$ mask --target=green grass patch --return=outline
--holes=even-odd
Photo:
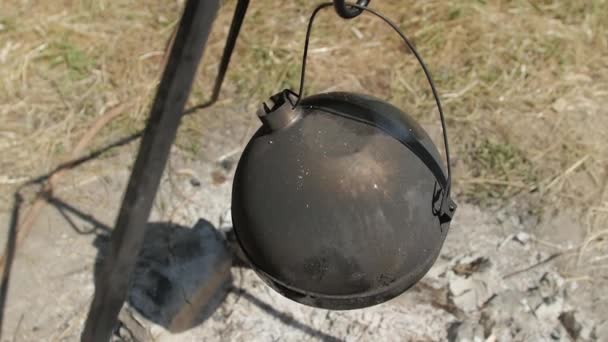
[[[61,65],[67,68],[69,78],[72,80],[79,80],[88,76],[91,71],[95,66],[95,59],[86,52],[79,46],[66,39],[62,39],[52,43],[46,56],[50,66],[55,67]]]
[[[527,159],[522,151],[516,146],[509,143],[492,141],[488,139],[484,139],[479,143],[469,148],[465,162],[473,177],[471,186],[465,187],[466,196],[475,202],[482,203],[488,200],[504,198],[517,192],[524,188],[531,189],[537,183],[538,179],[532,163]]]

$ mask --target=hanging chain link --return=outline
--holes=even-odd
[[[362,10],[346,4],[345,0],[335,0],[333,1],[335,9],[339,16],[346,19],[350,19],[356,17],[364,11]],[[358,0],[356,5],[363,7],[367,7],[371,0]]]

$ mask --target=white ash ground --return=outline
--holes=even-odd
[[[152,325],[151,334],[158,340],[238,340],[243,341],[298,340],[434,340],[479,341],[511,341],[544,340],[567,341],[572,339],[584,341],[603,340],[608,338],[608,316],[602,307],[594,307],[592,302],[598,298],[601,285],[594,284],[595,295],[584,283],[563,279],[554,262],[569,255],[536,243],[535,229],[537,219],[517,216],[514,207],[484,211],[474,206],[465,204],[460,207],[439,259],[427,276],[414,288],[388,303],[362,310],[344,311],[330,311],[307,307],[284,298],[263,284],[252,271],[233,267],[231,290],[222,304],[209,319],[192,329],[177,335],[168,332],[160,326]],[[229,212],[225,209],[214,223],[225,230],[230,227]],[[193,212],[201,208],[195,205],[185,205],[178,211]],[[189,203],[201,203],[196,198]],[[197,218],[184,213],[184,217]]]
[[[186,240],[189,246],[187,256],[153,254],[140,263],[139,275],[130,296],[130,309],[121,316],[123,323],[116,339],[131,340],[131,334],[155,341],[233,341],[370,340],[461,341],[608,340],[608,311],[603,294],[608,293],[608,282],[602,273],[593,274],[593,282],[561,277],[557,264],[572,255],[554,256],[565,250],[540,244],[536,240],[552,240],[551,234],[560,228],[549,229],[515,206],[496,210],[483,210],[471,205],[461,203],[440,257],[427,276],[416,286],[401,296],[384,304],[361,310],[345,311],[320,310],[301,305],[282,297],[262,283],[252,271],[240,268],[231,268],[231,284],[216,283],[216,289],[228,288],[232,289],[223,300],[207,306],[201,321],[193,320],[193,327],[177,334],[167,331],[167,316],[184,309],[184,303],[197,304],[205,294],[197,290],[206,277],[205,270],[220,265],[222,270],[224,258],[212,227],[229,228],[230,181],[240,142],[228,144],[230,135],[216,135],[209,143],[205,158],[190,159],[175,151],[158,195],[151,222],[173,222],[182,225],[180,229],[168,229],[157,248],[172,246],[179,251]],[[16,341],[77,341],[93,292],[93,274],[101,238],[93,234],[76,233],[71,224],[88,231],[92,223],[79,219],[68,211],[49,206],[38,220],[30,236],[17,255],[13,269],[3,331],[4,338],[12,338]],[[130,161],[130,156],[119,155],[103,161],[106,167],[92,169],[93,179],[83,171],[69,181],[73,184],[56,193],[59,198],[106,225],[111,227],[129,173],[124,166]],[[164,276],[141,278],[142,271],[153,270]],[[171,285],[165,296],[156,296],[162,283]],[[193,227],[202,218],[208,220],[203,231]],[[183,237],[200,235],[192,241]],[[64,214],[73,219],[69,224]]]

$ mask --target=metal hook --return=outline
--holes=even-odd
[[[354,18],[361,14],[363,10],[346,5],[345,0],[333,0],[335,9],[339,16],[345,19],[349,19]],[[363,7],[368,7],[370,0],[358,0],[356,5]]]

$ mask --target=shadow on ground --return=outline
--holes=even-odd
[[[164,222],[155,222],[148,225],[143,246],[132,277],[128,300],[129,304],[147,319],[164,327],[171,332],[182,332],[200,324],[210,317],[219,306],[231,288],[231,271],[232,257],[221,234],[206,220],[201,220],[191,228]],[[94,245],[100,250],[95,269],[96,278],[109,245],[108,235],[98,235]]]
[[[163,327],[173,333],[184,332],[205,323],[224,302],[227,295],[231,292],[287,325],[308,335],[326,341],[340,340],[294,319],[292,315],[278,310],[246,289],[233,284],[231,269],[247,267],[235,251],[234,238],[230,232],[220,232],[208,220],[200,219],[192,228],[167,222],[153,222],[148,225],[144,242],[132,279],[132,283],[127,300],[131,308],[148,320]],[[48,197],[47,202],[59,211],[69,227],[79,234],[95,234],[94,246],[99,250],[93,273],[97,276],[109,247],[111,228],[73,205],[57,198]],[[121,323],[116,332],[119,335],[119,328],[129,324],[121,314]],[[134,340],[142,340],[140,331],[139,337]]]
[[[80,157],[68,161],[59,165],[54,169],[46,173],[30,179],[17,188],[13,195],[13,207],[9,223],[7,241],[5,247],[3,259],[0,262],[1,267],[0,294],[0,338],[3,330],[4,314],[10,279],[10,274],[14,257],[18,243],[18,230],[20,222],[23,203],[23,197],[22,192],[27,188],[34,186],[42,186],[37,195],[44,197],[47,201],[55,206],[69,223],[79,234],[85,234],[94,233],[99,228],[109,230],[109,227],[99,222],[94,222],[94,231],[86,232],[79,231],[72,221],[72,219],[64,214],[67,211],[80,218],[87,217],[95,220],[92,216],[77,210],[70,210],[75,208],[67,203],[58,200],[51,195],[49,190],[53,191],[49,186],[48,181],[54,176],[65,170],[70,170],[95,160],[103,155],[110,150],[127,145],[141,138],[143,134],[143,129],[131,134],[117,139]],[[205,109],[213,105],[219,97],[219,92],[224,76],[217,78],[212,97],[207,101],[184,110],[183,115],[187,116],[195,113],[199,110]]]
[[[201,220],[193,227],[186,227],[164,222],[149,223],[146,237],[132,281],[132,286],[128,298],[129,304],[143,316],[173,332],[185,331],[203,323],[208,319],[223,302],[228,293],[234,292],[267,313],[274,316],[283,323],[308,334],[324,340],[338,340],[333,337],[295,320],[289,314],[278,311],[245,289],[233,287],[230,267],[246,267],[240,258],[234,256],[234,249],[229,247],[224,237],[207,220]],[[111,227],[74,205],[54,196],[45,185],[53,175],[65,170],[73,169],[96,159],[112,149],[126,145],[140,138],[142,131],[121,138],[84,156],[59,165],[56,169],[27,181],[15,191],[12,215],[9,225],[0,285],[0,336],[2,336],[2,325],[14,255],[19,243],[17,231],[28,211],[24,216],[22,193],[27,188],[40,186],[38,195],[57,210],[70,228],[80,235],[96,235],[94,244],[99,250],[95,270],[96,274],[110,241]],[[213,99],[208,102],[186,110],[184,114],[189,115],[214,103]]]

